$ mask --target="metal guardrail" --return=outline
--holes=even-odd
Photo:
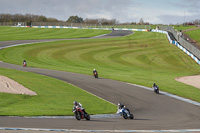
[[[100,24],[95,24],[79,23],[75,23],[59,22],[32,22],[31,25],[30,25],[26,22],[0,22],[0,26],[56,26],[70,27],[74,27],[91,28],[120,28],[125,29],[123,28],[128,29],[146,29],[150,30],[151,29],[151,25],[140,25],[134,24],[136,25],[132,24],[117,24],[109,25],[105,25],[98,23]]]
[[[199,49],[192,44],[190,43],[181,36],[180,32],[175,31],[171,26],[159,26],[159,29],[162,30],[168,31],[172,33],[178,43],[183,47],[189,51],[200,60],[200,49]]]
[[[172,33],[168,31],[161,30],[155,29],[150,30],[153,32],[157,32],[166,34],[168,39],[170,43],[175,45],[176,46],[188,55],[196,62],[198,62],[196,63],[200,65],[200,60],[197,58],[199,57],[197,57],[192,53],[189,51],[178,42],[177,41],[174,37]]]

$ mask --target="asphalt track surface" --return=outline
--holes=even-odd
[[[5,68],[14,69],[23,71],[32,72],[48,76],[62,80],[72,84],[95,95],[100,97],[115,104],[120,102],[126,105],[135,116],[135,120],[126,120],[122,118],[95,118],[88,121],[84,120],[78,121],[76,119],[42,118],[35,118],[13,117],[0,117],[0,127],[24,128],[51,129],[76,129],[80,131],[83,130],[107,130],[111,131],[120,130],[159,130],[173,130],[196,129],[200,129],[200,107],[186,102],[169,97],[163,94],[157,95],[150,91],[140,87],[117,81],[102,78],[96,79],[92,76],[74,73],[51,70],[36,68],[28,67],[24,68],[21,66],[0,62],[0,67]],[[114,31],[112,34],[104,36],[107,38],[109,37],[117,37],[130,34],[133,32],[127,31]],[[21,41],[9,41],[5,42],[0,42],[0,46],[3,47],[22,43]],[[23,43],[28,43],[33,42],[33,39],[27,41],[23,41]],[[43,41],[55,41],[61,39],[53,39],[51,40],[42,40]],[[14,132],[5,129],[5,133],[12,133]],[[16,131],[21,133],[25,132],[23,131]],[[34,41],[38,42],[41,40],[34,40]],[[31,133],[33,131],[25,131]],[[41,131],[44,133],[47,131]],[[97,38],[102,38],[102,36]]]

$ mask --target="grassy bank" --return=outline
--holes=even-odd
[[[51,28],[53,29],[47,28],[31,28],[13,27],[4,27],[0,26],[0,41],[19,40],[26,40],[49,39],[57,39],[76,38],[84,38],[96,36],[109,33],[112,31],[104,30],[99,30],[81,29],[74,29],[56,28]]]
[[[180,31],[181,29],[182,31],[194,28],[196,28],[196,26],[192,26],[186,25],[188,26],[178,25],[172,25],[173,28]]]
[[[73,115],[72,111],[73,103],[76,100],[82,103],[87,112],[91,114],[114,113],[116,112],[116,106],[90,94],[74,86],[70,85],[63,81],[48,77],[32,73],[6,69],[0,68],[0,74],[8,77],[18,82],[28,88],[36,92],[38,95],[34,96],[30,96],[26,95],[16,94],[0,93],[0,115],[13,116],[15,115],[20,116],[36,116],[43,115],[41,116],[48,115]],[[93,102],[90,101],[95,101],[95,105]]]
[[[200,29],[195,29],[197,30],[193,30],[185,32],[185,33],[191,37],[191,38],[199,43],[200,43]]]
[[[175,46],[170,44],[164,34],[147,32],[135,32],[133,35],[119,38],[109,39],[78,40],[61,41],[57,42],[35,44],[31,45],[13,47],[1,50],[0,56],[0,60],[21,65],[21,61],[26,58],[29,66],[74,72],[86,74],[90,75],[94,68],[98,70],[100,77],[108,78],[141,85],[150,87],[154,82],[157,83],[161,90],[200,102],[200,90],[196,88],[175,81],[174,78],[189,75],[200,74],[200,67],[187,55]]]

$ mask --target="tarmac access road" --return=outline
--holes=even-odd
[[[95,118],[88,121],[84,120],[78,121],[75,119],[43,118],[35,118],[13,117],[0,117],[0,127],[21,128],[48,129],[64,129],[69,132],[104,132],[146,132],[161,132],[164,130],[171,132],[195,132],[192,130],[184,130],[187,129],[200,129],[200,107],[186,102],[169,97],[164,94],[157,95],[152,92],[154,91],[147,90],[141,87],[113,80],[107,79],[102,78],[96,79],[92,76],[68,72],[59,71],[28,67],[25,68],[21,66],[0,62],[0,67],[19,70],[36,73],[48,76],[59,79],[72,84],[91,93],[115,104],[119,102],[124,103],[133,113],[136,119],[132,120],[126,120],[122,118]],[[36,130],[30,131],[16,130],[18,131],[8,130],[0,130],[0,133],[3,131],[3,133],[28,133],[37,132],[45,133],[49,131],[40,131]],[[122,36],[123,33],[128,36],[127,31],[114,31],[110,35],[111,37]],[[64,132],[62,131],[50,131],[51,133]],[[77,131],[69,131],[72,129],[77,129]],[[121,35],[117,35],[117,32],[121,34]],[[0,45],[4,42],[0,42]],[[8,47],[9,43],[6,44]]]

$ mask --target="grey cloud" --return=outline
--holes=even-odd
[[[200,12],[200,0],[179,0],[181,1],[176,2],[178,1],[173,2],[172,6],[173,5],[177,7],[177,8],[181,8],[186,11],[192,13],[196,13]]]
[[[48,17],[53,17],[57,18],[61,20],[66,20],[69,16],[74,15],[78,15],[81,17],[85,18],[90,15],[95,16],[95,14],[103,14],[104,16],[113,17],[108,19],[116,18],[116,19],[124,17],[124,16],[129,13],[125,9],[130,6],[133,2],[134,1],[128,0],[77,0],[1,0],[0,3],[0,13],[13,13],[11,14],[20,13],[24,14],[28,13],[33,14],[44,15]]]
[[[122,22],[138,22],[140,18],[147,18],[151,20],[157,21],[157,19],[155,19],[157,12],[161,11],[161,13],[169,14],[167,10],[153,10],[153,8],[148,8],[152,10],[150,12],[143,8],[147,8],[150,6],[156,7],[156,4],[164,6],[167,3],[159,0],[154,0],[154,2],[150,2],[146,0],[0,0],[0,13],[9,13],[13,14],[17,13],[26,14],[26,13],[40,15],[44,15],[44,16],[56,18],[60,20],[66,20],[72,15],[77,15],[83,18],[98,18],[102,16],[108,19],[116,19]],[[186,15],[191,14],[197,17],[200,11],[200,0],[176,0],[170,4],[180,12],[182,6],[183,11],[186,10]],[[180,22],[184,20],[179,16],[162,15],[157,17],[159,19],[158,23],[166,22],[171,23]]]
[[[181,15],[161,15],[157,17],[160,21],[162,23],[167,24],[171,24],[169,23],[175,24],[180,23],[180,24],[184,22],[188,22],[198,19],[200,19],[200,0],[177,0],[179,1],[175,1],[171,2],[171,5],[175,7],[181,11],[182,9],[183,14]]]
[[[185,22],[190,22],[195,20],[199,18],[199,15],[186,16],[184,17],[185,16],[171,15],[162,15],[157,17],[162,24],[181,24]]]

